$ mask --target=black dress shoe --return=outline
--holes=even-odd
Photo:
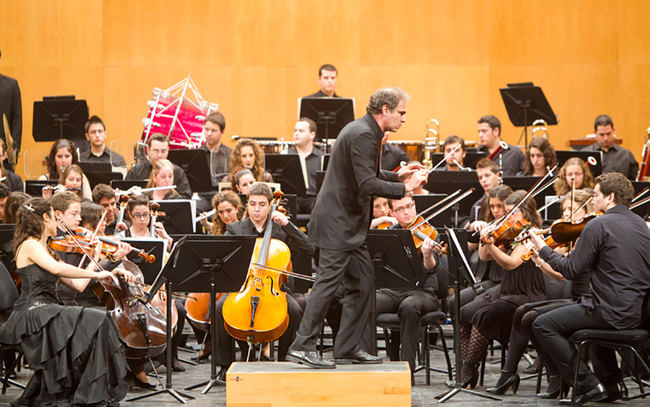
[[[300,364],[306,365],[313,368],[326,369],[332,369],[336,368],[336,364],[332,361],[321,359],[317,351],[306,351],[292,350],[290,349],[287,353],[286,359],[289,361]]]
[[[520,378],[518,374],[514,373],[503,372],[502,376],[505,374],[509,374],[509,376],[503,379],[500,377],[495,387],[487,388],[486,391],[493,394],[502,395],[507,392],[507,391],[511,386],[513,390],[513,394],[516,394],[520,383]]]
[[[562,380],[560,376],[556,375],[551,375],[549,378],[549,384],[545,392],[537,393],[536,396],[543,399],[555,399],[559,396],[562,389]]]
[[[181,363],[179,360],[174,360],[172,364],[172,368],[174,372],[185,372],[186,370],[186,369]]]
[[[135,379],[134,382],[134,386],[142,389],[149,390],[156,390],[157,388],[156,386],[152,384],[147,382],[147,383],[141,381],[137,379]]]
[[[602,384],[598,384],[588,391],[578,395],[576,398],[575,405],[581,405],[591,401],[599,401],[605,399],[607,396],[606,390]],[[571,398],[560,400],[559,405],[571,405]]]
[[[378,356],[371,355],[366,352],[362,350],[360,350],[351,355],[347,355],[336,358],[336,363],[341,364],[382,364],[382,359]]]

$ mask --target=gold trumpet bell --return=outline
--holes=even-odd
[[[432,160],[432,154],[439,151],[439,139],[440,135],[439,128],[439,122],[436,118],[431,118],[428,122],[426,127],[426,131],[424,139],[424,158],[422,163],[425,167],[430,169],[433,165]]]

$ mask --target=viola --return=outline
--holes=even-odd
[[[412,234],[414,244],[417,250],[421,251],[421,248],[424,242],[428,238],[435,241],[438,235],[438,231],[421,216],[417,216],[411,224],[407,228]],[[440,254],[447,254],[446,247],[436,242],[434,242],[434,250]],[[393,225],[385,221],[377,226],[378,229],[394,229],[399,225]]]
[[[229,293],[224,303],[223,309],[224,325],[228,333],[235,338],[253,343],[270,342],[280,337],[287,328],[289,321],[287,310],[286,292],[282,291],[281,287],[288,279],[288,273],[282,271],[291,271],[291,261],[290,250],[284,242],[271,238],[272,232],[272,223],[271,214],[277,207],[279,201],[282,197],[282,192],[276,190],[267,221],[264,236],[257,239],[247,277],[240,291],[236,293]]]
[[[563,221],[555,223],[551,226],[551,235],[556,242],[563,243],[571,242],[577,240],[587,223],[599,216],[600,216],[604,213],[598,211],[585,216],[580,222],[574,223],[566,221]]]

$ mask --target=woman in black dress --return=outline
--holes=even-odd
[[[129,387],[123,341],[113,321],[105,311],[86,307],[61,305],[55,295],[57,280],[81,292],[92,279],[107,279],[119,274],[128,281],[135,280],[131,273],[116,269],[114,273],[103,271],[97,272],[72,266],[57,260],[53,257],[47,245],[49,238],[56,235],[57,226],[53,210],[47,201],[41,198],[32,198],[23,204],[18,211],[14,247],[17,268],[22,284],[22,291],[7,322],[0,329],[0,343],[20,345],[26,361],[34,373],[21,397],[12,404],[16,406],[115,405],[125,396]]]
[[[517,307],[525,303],[541,300],[545,298],[545,285],[542,273],[532,262],[524,262],[521,256],[529,250],[523,245],[517,245],[513,250],[495,246],[492,238],[485,239],[487,228],[481,232],[482,240],[488,240],[479,246],[479,258],[484,261],[495,260],[503,269],[501,287],[498,292],[480,296],[461,308],[461,316],[468,316],[468,320],[461,317],[461,354],[463,359],[461,371],[461,384],[474,388],[478,379],[478,365],[485,356],[489,339],[497,339],[503,344],[507,343],[514,313]],[[540,227],[542,222],[533,199],[528,197],[508,218],[514,222],[525,219],[536,227]],[[520,190],[511,194],[504,202],[505,210],[509,213],[525,195],[525,191]]]

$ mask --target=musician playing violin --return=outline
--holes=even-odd
[[[473,301],[461,308],[460,322],[461,326],[461,353],[464,359],[460,376],[463,386],[475,387],[478,379],[478,365],[484,359],[489,339],[496,339],[505,345],[509,336],[514,312],[519,305],[529,302],[545,299],[545,284],[541,271],[530,262],[524,262],[521,256],[528,251],[524,245],[518,245],[512,250],[498,247],[493,243],[498,236],[491,233],[491,228],[485,228],[481,233],[481,243],[479,251],[480,260],[495,260],[503,269],[501,285],[498,292],[476,297]],[[542,223],[533,198],[528,198],[521,202],[526,195],[524,190],[513,192],[504,202],[510,224],[515,224],[525,220],[539,227]],[[514,208],[519,203],[518,209]]]
[[[438,301],[436,294],[438,285],[436,273],[445,266],[443,262],[443,256],[438,255],[434,250],[435,241],[426,237],[421,247],[421,262],[427,277],[418,289],[404,290],[398,290],[386,288],[378,289],[376,293],[376,313],[398,313],[400,322],[400,331],[401,346],[398,360],[408,361],[412,375],[416,366],[415,359],[420,333],[420,319],[422,315],[434,311],[439,308]],[[397,220],[399,229],[408,229],[414,222],[417,216],[414,199],[411,193],[406,193],[404,197],[399,199],[389,199],[390,214]],[[395,349],[399,348],[399,344],[391,343],[391,348]]]
[[[471,231],[476,231],[480,229],[478,227],[474,222],[480,219],[486,218],[489,214],[489,207],[487,199],[490,190],[498,185],[500,180],[498,165],[493,161],[483,158],[476,163],[476,173],[479,183],[484,191],[484,195],[472,205],[469,216],[470,224],[468,228]]]
[[[544,353],[544,360],[555,365],[561,376],[567,382],[571,382],[576,350],[568,339],[575,331],[582,329],[626,329],[638,327],[642,321],[642,305],[650,287],[650,232],[644,220],[627,208],[634,194],[632,183],[622,174],[613,172],[597,176],[593,201],[594,209],[605,213],[586,224],[573,252],[564,257],[548,248],[542,239],[534,233],[528,234],[540,252],[540,257],[566,278],[573,279],[588,270],[592,270],[591,285],[588,295],[584,296],[579,304],[566,306],[538,317],[533,324],[533,332]],[[578,375],[578,382],[575,390],[578,404],[602,399],[606,397],[612,400],[622,396],[618,384],[622,379],[613,350],[596,346],[592,348],[591,357],[596,377],[581,360]]]
[[[538,351],[538,360],[543,359],[545,350],[541,350],[532,334],[532,325],[537,317],[560,307],[575,303],[575,301],[589,290],[590,273],[582,273],[575,281],[565,280],[563,276],[554,270],[537,255],[535,251],[531,251],[531,256],[530,260],[546,274],[558,282],[548,282],[548,299],[534,303],[527,303],[519,306],[515,312],[508,345],[507,357],[500,376],[494,388],[485,389],[489,392],[497,394],[504,394],[512,385],[513,389],[517,389],[520,379],[517,373],[517,366],[521,358],[526,351],[529,341],[532,339]],[[563,213],[561,221],[568,222],[580,222],[585,215],[592,212],[593,208],[590,202],[591,193],[586,190],[577,190],[564,196],[562,203]],[[545,365],[549,376],[549,384],[546,391],[537,395],[541,398],[556,398],[560,392],[561,380],[559,374],[554,365],[540,362],[538,366]],[[568,245],[556,247],[555,251],[563,255],[568,253]]]
[[[125,237],[157,237],[167,241],[167,250],[170,251],[173,244],[173,239],[170,237],[162,223],[158,221],[154,223],[154,232],[155,236],[151,236],[150,227],[151,219],[150,202],[146,195],[133,195],[129,200],[127,204],[127,213],[131,222],[131,226],[124,231]]]
[[[228,224],[225,235],[255,235],[263,237],[268,216],[273,220],[272,238],[281,240],[287,244],[292,251],[299,251],[310,256],[314,255],[314,248],[309,242],[306,235],[283,214],[277,211],[269,213],[273,196],[271,190],[266,184],[256,183],[250,189],[247,204],[247,217],[239,221]],[[234,360],[233,345],[233,338],[225,331],[222,310],[226,297],[224,296],[216,304],[216,314],[217,340],[219,344],[218,364],[222,367],[219,377],[225,377],[225,371]],[[289,324],[283,335],[279,338],[278,349],[278,360],[285,360],[287,351],[294,337],[302,316],[302,309],[292,294],[286,295],[288,308]],[[239,342],[240,348],[245,352],[249,346],[244,342]],[[286,289],[287,284],[281,286]]]
[[[584,161],[577,157],[572,157],[563,164],[559,171],[557,180],[553,186],[556,194],[560,196],[569,193],[572,188],[579,189],[590,188],[594,188],[594,178],[592,172]]]
[[[115,192],[109,185],[103,184],[97,184],[92,191],[92,200],[93,202],[102,206],[105,211],[104,220],[106,224],[105,234],[110,235],[115,234],[117,225],[116,226],[117,218],[117,200]]]
[[[55,285],[60,282],[80,291],[84,290],[91,280],[113,278],[118,275],[128,281],[133,281],[133,274],[121,270],[96,272],[94,264],[84,269],[56,260],[48,246],[48,240],[57,235],[57,222],[53,209],[47,201],[41,198],[32,198],[23,204],[18,212],[14,248],[18,270],[22,283],[22,292],[9,318],[0,328],[0,343],[18,345],[22,348],[25,360],[34,371],[25,391],[13,404],[22,406],[51,405],[100,405],[115,406],[126,395],[128,388],[125,345],[116,326],[105,310],[89,307],[62,305],[55,296]],[[56,345],[56,351],[46,351]]]

